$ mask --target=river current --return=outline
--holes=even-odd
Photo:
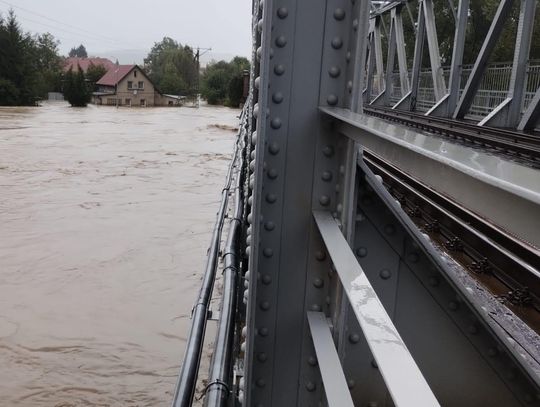
[[[239,111],[225,108],[120,108],[91,106],[79,110],[57,102],[34,108],[0,108],[0,406],[162,406],[170,403],[189,328],[189,315],[198,290],[222,186],[232,150]]]

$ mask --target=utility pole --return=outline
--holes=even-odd
[[[196,107],[199,108],[200,104],[200,56],[201,56],[212,50],[212,48],[203,48],[197,47],[195,55],[195,59],[197,71],[196,95]],[[203,51],[202,53],[200,52]]]

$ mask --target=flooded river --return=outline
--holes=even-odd
[[[70,108],[61,102],[38,108],[0,108],[0,406],[162,406],[170,402],[189,327],[189,316],[198,288],[221,190],[232,149],[239,111],[223,108],[162,108],[134,109],[90,106],[85,109]]]

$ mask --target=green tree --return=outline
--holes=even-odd
[[[86,81],[85,76],[79,65],[78,68],[78,72],[75,74],[71,68],[67,73],[65,77],[64,84],[64,96],[67,101],[74,107],[86,107],[90,100],[91,94],[88,88]]]
[[[202,83],[201,90],[202,96],[206,99],[209,104],[222,104],[233,107],[238,107],[242,101],[243,91],[243,83],[244,71],[249,70],[250,63],[246,58],[240,57],[235,57],[231,62],[221,61],[212,63],[207,66],[202,76]]]
[[[5,105],[30,105],[34,103],[36,96],[35,86],[37,81],[36,72],[34,61],[34,45],[33,40],[29,34],[24,34],[20,28],[13,11],[14,10],[10,10],[6,20],[0,17],[0,104]]]
[[[195,55],[192,48],[185,46],[166,36],[161,42],[156,42],[144,62],[144,66],[145,70],[158,89],[164,93],[182,95],[193,95],[197,93],[198,70]]]
[[[57,92],[61,91],[62,70],[62,59],[58,53],[58,48],[59,42],[49,33],[34,36],[34,61],[37,78],[36,85],[36,93],[41,97],[46,97],[48,92]]]
[[[88,55],[85,47],[82,44],[77,47],[73,47],[69,52],[69,57],[73,57],[86,58],[88,57]]]
[[[94,87],[96,82],[107,73],[107,69],[101,64],[96,65],[92,63],[91,62],[88,68],[87,67],[86,78],[88,82],[89,82],[92,87]]]

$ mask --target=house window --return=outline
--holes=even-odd
[[[144,83],[143,81],[139,81],[138,84],[138,89],[144,89]]]
[[[128,81],[127,86],[129,91],[130,90],[133,88],[133,83],[132,81]]]
[[[137,70],[134,70],[134,77],[137,77]]]
[[[116,105],[116,99],[114,98],[107,98],[107,105],[114,105],[112,106]]]
[[[141,99],[140,101],[140,105],[141,107],[145,107],[146,106],[146,102],[145,99]]]
[[[131,106],[131,100],[130,98],[126,98],[125,100],[125,104],[128,106]]]

